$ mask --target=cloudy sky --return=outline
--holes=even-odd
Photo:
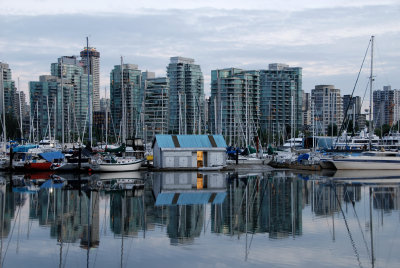
[[[269,63],[279,62],[303,68],[303,88],[307,93],[317,84],[333,84],[345,94],[351,93],[371,35],[375,35],[374,67],[376,76],[374,88],[390,85],[394,88],[400,88],[400,0],[326,0],[322,1],[308,0],[201,0],[177,0],[173,1],[151,0],[105,0],[89,1],[73,0],[65,1],[43,0],[1,0],[0,17],[0,61],[8,63],[12,69],[14,81],[20,78],[20,88],[28,93],[28,82],[38,80],[38,76],[50,73],[50,64],[63,55],[77,55],[86,44],[87,35],[91,46],[95,46],[101,54],[101,83],[103,96],[105,87],[109,89],[109,74],[114,65],[119,64],[120,56],[124,56],[124,62],[138,64],[140,69],[156,72],[156,76],[164,76],[171,56],[182,56],[194,58],[201,66],[205,79],[205,93],[210,94],[210,72],[214,69],[232,67],[247,69],[266,69]],[[360,76],[356,94],[362,95],[367,84],[369,65]]]

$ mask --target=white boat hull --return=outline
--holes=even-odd
[[[141,166],[144,161],[145,160],[141,159],[133,162],[129,161],[128,161],[125,163],[120,162],[116,163],[100,163],[98,166],[98,171],[103,172],[113,172],[132,171],[139,170]]]
[[[338,170],[400,170],[400,157],[364,157],[352,157],[337,159],[333,159],[332,162]]]

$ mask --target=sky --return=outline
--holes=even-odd
[[[385,84],[400,89],[400,74],[399,70],[400,56],[400,0],[284,0],[204,0],[200,1],[186,0],[165,1],[157,0],[96,0],[83,1],[73,0],[65,1],[43,0],[1,0],[0,17],[0,61],[8,63],[12,70],[13,80],[19,81],[19,88],[28,93],[30,81],[37,81],[40,75],[50,74],[50,64],[57,61],[60,56],[78,55],[87,42],[85,37],[89,37],[89,45],[94,47],[101,53],[101,98],[109,88],[109,75],[114,66],[119,64],[122,55],[125,63],[137,64],[142,71],[153,71],[158,76],[165,76],[170,57],[179,56],[193,58],[201,67],[205,81],[204,86],[205,94],[209,96],[211,70],[232,67],[252,70],[257,69],[267,69],[269,63],[285,63],[290,66],[303,68],[303,91],[308,92],[318,84],[331,84],[342,90],[342,94],[350,94],[354,86],[356,95],[364,96],[370,69],[370,58],[369,53],[356,88],[355,82],[371,37],[375,35],[374,54],[374,89],[381,89]]]

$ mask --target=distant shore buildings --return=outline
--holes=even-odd
[[[62,56],[50,65],[50,74],[42,75],[37,80],[29,83],[29,107],[24,93],[19,91],[11,75],[11,69],[7,63],[0,63],[2,92],[4,92],[4,111],[22,123],[24,139],[39,140],[45,137],[59,138],[64,134],[66,142],[78,141],[83,142],[87,141],[90,115],[96,140],[101,142],[106,134],[114,141],[120,141],[124,138],[141,137],[149,144],[156,134],[222,134],[229,145],[244,146],[255,142],[257,136],[264,143],[276,143],[292,136],[307,135],[311,133],[313,123],[317,135],[332,135],[327,131],[331,124],[340,128],[344,121],[348,127],[351,121],[356,130],[360,130],[366,126],[367,115],[362,112],[360,96],[341,95],[341,90],[332,85],[316,85],[309,94],[302,89],[302,67],[294,67],[281,63],[270,63],[267,69],[247,70],[233,67],[211,70],[210,96],[206,98],[204,92],[204,77],[200,66],[194,59],[180,56],[171,57],[164,76],[156,77],[154,72],[140,70],[138,65],[130,63],[117,64],[110,72],[110,99],[100,99],[100,52],[93,47],[83,48],[79,56]],[[400,118],[400,91],[387,86],[380,90],[375,90],[373,94],[373,115],[375,127],[396,124]],[[126,120],[123,126],[123,114]]]

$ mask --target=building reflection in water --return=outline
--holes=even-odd
[[[64,243],[74,243],[79,241],[82,248],[88,248],[97,247],[100,241],[99,232],[99,193],[95,191],[88,191],[53,189],[42,189],[35,194],[30,194],[30,203],[29,218],[38,220],[40,226],[50,226],[50,236]]]
[[[374,187],[372,188],[373,196],[373,208],[376,209],[382,210],[382,211],[387,213],[393,210],[399,210],[400,208],[400,188],[398,187]]]
[[[162,173],[153,173],[153,192],[156,199],[155,205],[161,220],[161,224],[167,224],[167,233],[171,243],[172,244],[192,243],[193,239],[200,236],[201,232],[205,226],[206,212],[206,205],[210,203],[212,207],[221,205],[226,196],[226,176],[222,173],[207,173],[203,174],[195,172],[166,172]]]
[[[302,181],[281,175],[272,177],[270,174],[260,174],[256,175],[231,176],[228,184],[227,191],[228,195],[221,207],[213,206],[211,215],[212,219],[212,231],[218,233],[222,233],[230,235],[246,233],[269,233],[269,238],[282,238],[291,235],[300,235],[302,228]]]
[[[110,225],[111,229],[115,235],[120,236],[128,236],[137,237],[139,230],[145,230],[145,207],[144,196],[142,192],[140,196],[134,196],[132,191],[119,191],[117,192],[110,192]]]
[[[154,230],[157,226],[166,233],[172,245],[192,243],[203,231],[232,236],[238,236],[256,233],[268,233],[269,238],[276,239],[302,235],[302,212],[307,205],[317,217],[333,217],[349,206],[356,205],[371,190],[373,194],[373,208],[386,213],[400,209],[399,186],[387,186],[338,183],[326,183],[321,180],[307,180],[289,172],[280,172],[243,175],[219,173],[175,172],[156,173],[143,174],[146,183],[143,190],[117,191],[70,189],[41,189],[29,194],[19,192],[9,184],[7,185],[0,180],[1,239],[9,237],[12,221],[16,220],[21,207],[29,205],[29,221],[36,221],[39,225],[48,227],[50,237],[61,243],[78,243],[81,248],[88,250],[100,246],[100,217],[103,224],[107,222],[115,237],[138,237],[140,232],[145,238],[147,230]],[[100,216],[100,202],[105,205],[104,214]],[[32,222],[27,225],[32,226]]]

